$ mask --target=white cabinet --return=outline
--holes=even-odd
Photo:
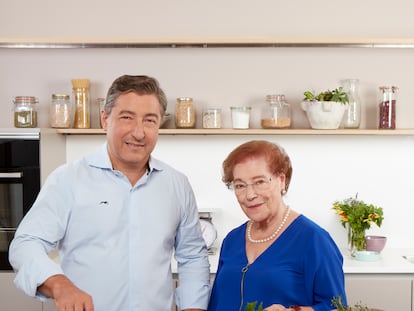
[[[57,309],[55,305],[54,300],[51,299],[43,303],[43,311],[56,311]]]
[[[347,274],[345,278],[348,303],[350,306],[361,302],[371,308],[377,308],[386,311],[412,311],[412,276],[408,275],[394,275],[390,276],[378,274],[374,275],[362,274],[363,275],[351,274],[352,275]]]
[[[29,297],[15,287],[13,280],[16,275],[12,272],[0,272],[0,294],[1,310],[14,311],[42,311],[42,303],[34,298]]]

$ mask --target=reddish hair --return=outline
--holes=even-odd
[[[222,166],[223,170],[223,174],[222,181],[227,185],[231,183],[234,179],[233,170],[236,165],[250,158],[258,158],[263,157],[267,163],[269,171],[275,175],[283,173],[286,177],[285,184],[285,190],[288,190],[292,174],[292,165],[289,157],[283,148],[277,144],[262,140],[253,140],[245,143],[235,148],[227,157],[223,162]]]

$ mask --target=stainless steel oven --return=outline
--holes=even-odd
[[[8,260],[8,251],[9,245],[14,236],[15,231],[23,216],[27,213],[34,201],[40,189],[40,155],[39,151],[40,139],[39,131],[35,129],[31,130],[13,129],[12,130],[0,129],[0,270],[12,270]]]

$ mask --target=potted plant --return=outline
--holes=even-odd
[[[342,201],[335,201],[332,208],[339,216],[342,226],[348,230],[348,245],[352,256],[358,251],[365,250],[366,248],[365,231],[370,228],[372,223],[376,224],[379,228],[381,226],[383,219],[383,209],[374,205],[365,203],[364,201],[358,199],[358,194]]]
[[[329,90],[316,94],[310,91],[304,91],[304,98],[300,105],[305,112],[310,124],[313,129],[335,129],[339,128],[349,101],[348,94],[344,91],[342,87],[340,87],[333,90]]]

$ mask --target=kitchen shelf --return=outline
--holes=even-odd
[[[98,41],[94,40],[74,41],[67,40],[55,41],[45,41],[41,39],[30,39],[30,41],[0,38],[0,48],[23,49],[78,49],[101,48],[291,48],[313,48],[338,47],[361,48],[414,48],[414,38],[394,38],[390,39],[386,38],[344,38],[340,39],[330,38],[324,38],[304,39],[298,38],[294,39],[262,38],[248,38],[236,39],[232,38],[210,39],[166,39],[156,38],[152,40],[130,40]]]
[[[391,130],[385,129],[381,130],[377,129],[347,129],[327,130],[305,129],[159,129],[159,135],[363,135],[392,136],[410,136],[414,135],[414,129],[397,129]],[[106,133],[103,129],[56,129],[57,133],[65,135],[102,135]]]

